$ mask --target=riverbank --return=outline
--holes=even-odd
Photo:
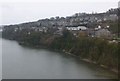
[[[110,70],[110,71],[116,73],[114,74],[118,74],[118,70],[113,68],[114,69],[111,69],[108,67],[104,65],[99,65],[100,67]],[[96,65],[98,64],[94,61],[87,59],[83,59],[80,57],[79,56],[80,60],[93,64],[97,64]],[[79,57],[75,55],[70,53],[71,52],[66,52],[65,50],[61,51],[69,55],[77,57]]]
[[[23,44],[19,43],[20,45],[32,48],[38,49],[42,48],[43,49],[48,49],[52,51],[63,53],[67,55],[68,55],[79,58],[81,61],[87,62],[87,63],[96,65],[104,69],[113,73],[113,75],[109,75],[109,73],[105,74],[104,72],[99,75],[110,77],[111,79],[111,77],[114,78],[119,78],[117,77],[118,73],[118,70],[114,69],[110,69],[110,68],[104,65],[99,65],[94,61],[84,58],[82,58],[76,55],[66,51],[67,50],[61,50],[49,48],[45,46],[39,46],[41,45],[37,46],[33,46],[28,44],[21,43]],[[115,77],[115,75],[116,75],[116,76]]]
[[[57,49],[57,52],[61,52],[71,56],[79,58],[81,61],[91,64],[95,65],[105,70],[103,70],[103,71],[96,74],[98,76],[104,76],[108,77],[112,79],[118,79],[118,70],[114,69],[110,69],[110,68],[104,65],[99,65],[94,61],[87,59],[86,59],[79,57],[78,56],[73,54],[69,52],[64,51],[66,50],[58,51]],[[111,74],[112,72],[113,74],[114,75]],[[106,73],[106,71],[107,71],[107,72]],[[108,71],[109,71],[109,72],[108,73]]]
[[[35,48],[31,47],[21,46],[15,41],[9,40],[4,40],[3,38],[3,68],[4,66],[3,73],[3,78],[15,78],[24,79],[22,78],[41,79],[39,78],[46,79],[50,78],[53,79],[116,79],[114,78],[110,78],[112,77],[111,75],[113,74],[109,74],[106,70],[106,72],[99,67],[93,64],[88,63],[80,60],[78,57],[74,57],[70,55],[64,54],[66,53],[58,52],[53,50],[40,48]],[[11,70],[9,70],[9,65],[11,68]],[[12,49],[11,47],[12,45]],[[25,76],[24,74],[25,72]],[[102,72],[104,73],[101,73]],[[7,73],[9,74],[6,74]]]

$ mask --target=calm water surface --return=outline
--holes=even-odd
[[[76,58],[71,56],[60,53],[55,52],[44,49],[36,49],[24,47],[20,46],[17,42],[8,40],[2,39],[2,49],[3,47],[2,54],[2,59],[3,57],[2,64],[2,68],[3,66],[2,73],[2,78],[5,79],[104,79],[108,77],[98,76],[98,68],[94,67],[94,65],[91,65]]]

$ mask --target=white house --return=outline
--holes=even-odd
[[[87,30],[87,27],[83,26],[78,26],[78,29],[81,30]]]
[[[67,30],[75,31],[79,30],[83,30],[83,31],[88,29],[84,26],[79,26],[77,27],[67,27]]]

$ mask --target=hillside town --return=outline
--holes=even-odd
[[[65,17],[67,18],[63,17],[58,17],[60,16],[49,18],[51,19],[44,19],[33,22],[24,23],[20,24],[12,25],[2,26],[2,30],[0,30],[1,31],[6,31],[10,29],[12,32],[16,32],[17,33],[19,31],[26,30],[27,32],[27,34],[31,34],[32,31],[38,32],[42,32],[46,33],[50,32],[54,35],[62,35],[62,31],[65,29],[66,29],[72,33],[73,33],[73,35],[77,37],[82,36],[96,37],[100,37],[110,39],[114,39],[115,42],[116,38],[120,38],[118,37],[120,33],[118,31],[118,25],[114,25],[112,24],[117,24],[118,18],[118,14],[119,8],[116,9],[111,9],[106,12],[102,13],[94,13],[90,14],[84,13],[77,13],[71,16]],[[118,42],[117,40],[116,42]]]

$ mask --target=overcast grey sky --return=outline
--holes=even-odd
[[[89,13],[94,12],[102,12],[106,11],[111,8],[116,8],[118,7],[118,3],[116,3],[120,0],[93,0],[89,1],[85,0],[78,0],[80,1],[74,0],[70,0],[72,1],[66,0],[67,1],[61,0],[57,2],[53,0],[51,2],[49,1],[43,1],[39,2],[41,1],[34,2],[37,0],[28,1],[30,2],[22,0],[17,2],[13,0],[14,1],[8,2],[10,1],[5,2],[3,1],[0,7],[0,25],[11,24],[23,23],[24,22],[36,21],[40,19],[48,18],[58,16],[64,16],[62,17],[73,15],[74,13],[81,12],[85,12]]]

